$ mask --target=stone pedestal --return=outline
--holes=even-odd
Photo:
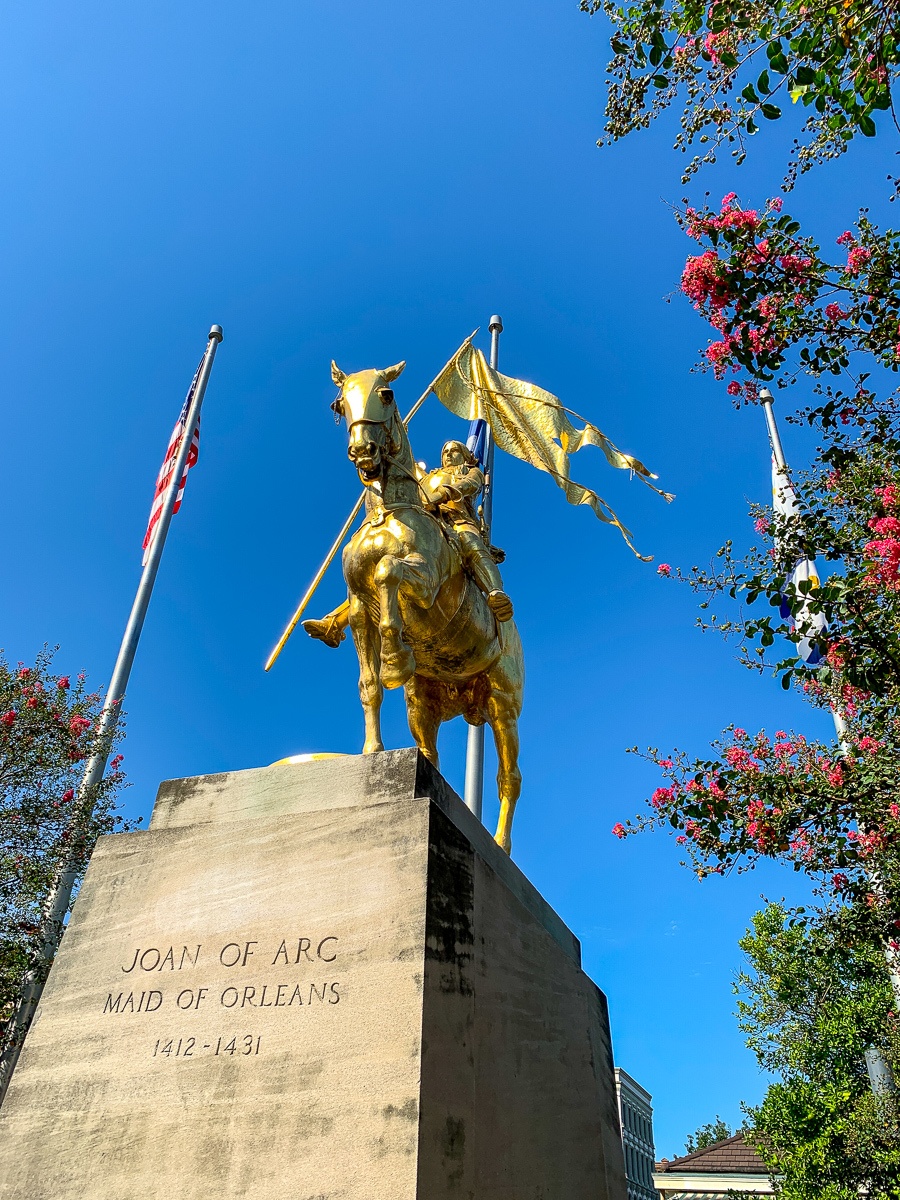
[[[101,838],[0,1116],[0,1195],[6,1200],[471,1200],[626,1200],[605,998],[580,969],[579,943],[433,768],[414,749],[163,783],[148,831]]]

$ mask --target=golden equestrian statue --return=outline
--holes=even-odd
[[[438,766],[437,736],[440,724],[462,714],[470,724],[489,724],[497,748],[500,815],[495,840],[509,852],[514,808],[521,789],[517,726],[522,704],[524,668],[521,644],[508,600],[486,546],[480,556],[471,541],[477,530],[475,513],[465,508],[463,491],[453,481],[462,466],[480,491],[483,479],[474,464],[454,461],[462,457],[451,443],[442,471],[425,477],[417,465],[390,386],[406,364],[346,375],[334,364],[331,373],[341,392],[333,407],[348,422],[348,453],[366,489],[364,522],[343,551],[343,571],[349,594],[348,620],[360,663],[359,689],[365,717],[364,754],[383,750],[380,715],[384,688],[404,687],[410,731],[421,752]],[[439,510],[456,509],[449,520]]]
[[[521,643],[499,570],[504,555],[493,547],[474,504],[486,481],[475,455],[459,440],[444,444],[440,468],[427,473],[414,459],[405,425],[431,391],[458,417],[488,422],[497,447],[550,474],[573,505],[588,505],[599,519],[617,527],[633,550],[630,535],[608,504],[591,489],[569,478],[570,456],[587,444],[600,448],[611,465],[628,470],[669,501],[672,497],[650,484],[656,477],[634,457],[622,453],[590,421],[577,430],[558,398],[530,383],[504,376],[490,366],[468,338],[403,421],[397,409],[392,386],[406,364],[346,374],[332,362],[332,377],[340,392],[331,408],[348,423],[348,452],[365,490],[265,667],[272,667],[364,501],[365,519],[342,552],[348,600],[323,619],[304,621],[306,632],[330,646],[337,647],[350,627],[360,663],[359,690],[365,717],[364,754],[384,750],[379,716],[385,688],[404,688],[410,730],[420,751],[437,767],[439,726],[457,716],[492,727],[497,752],[500,811],[495,840],[510,852],[512,820],[520,789],[518,721],[522,707],[524,667]]]

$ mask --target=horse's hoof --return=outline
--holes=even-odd
[[[404,686],[415,673],[415,659],[412,651],[406,650],[395,655],[383,656],[381,664],[381,680],[385,688],[392,690]]]

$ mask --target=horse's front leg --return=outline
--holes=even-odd
[[[413,652],[403,640],[399,596],[401,585],[418,605],[426,607],[433,603],[435,587],[429,584],[427,566],[420,555],[410,555],[402,559],[386,553],[379,561],[374,574],[380,605],[381,665],[381,679],[385,687],[391,689],[403,686],[414,674],[416,665]]]
[[[359,692],[364,714],[365,728],[364,755],[384,750],[381,731],[380,714],[383,697],[383,689],[380,676],[381,639],[378,630],[358,596],[351,594],[350,601],[349,621],[358,657],[360,669]]]

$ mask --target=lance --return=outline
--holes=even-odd
[[[103,778],[114,734],[120,718],[122,704],[174,510],[181,481],[184,475],[204,396],[218,345],[224,337],[220,325],[213,325],[208,335],[207,347],[197,374],[182,436],[147,559],[140,580],[102,708],[96,733],[97,750],[89,757],[78,793],[76,812],[89,816],[93,806],[93,791]],[[5,1097],[24,1040],[43,992],[46,970],[37,967],[28,973],[19,1003],[7,1031],[7,1044],[0,1062],[0,1105]],[[77,865],[70,859],[62,863],[53,889],[45,901],[39,935],[39,955],[45,965],[53,960],[64,931],[64,923],[78,875]]]
[[[301,618],[333,560],[340,549],[345,538],[363,505],[366,494],[365,489],[361,494],[305,593],[282,635],[266,662],[264,670],[269,671],[276,661]],[[453,360],[452,357],[434,378],[409,411],[403,421],[404,426],[408,427],[411,420],[417,413],[433,390],[441,376]],[[478,330],[476,329],[466,340],[460,350],[474,337]]]
[[[466,804],[478,819],[482,820],[485,734],[485,725],[469,725],[468,729],[464,797]],[[490,421],[485,420],[483,465],[485,478],[481,507],[485,535],[489,537],[492,519],[494,443]],[[499,361],[499,338],[503,328],[501,317],[495,314],[490,317],[489,328],[491,336],[490,367],[496,371]]]
[[[896,1092],[897,1088],[890,1067],[877,1047],[871,1046],[865,1050],[865,1059],[873,1093],[877,1095]],[[781,440],[774,413],[774,398],[769,388],[762,388],[759,393],[767,424],[772,453],[777,467],[788,478],[788,470]],[[900,1004],[900,957],[888,946],[884,946],[884,955],[887,969],[896,1003]],[[829,704],[830,709],[841,752],[845,754],[847,729],[843,714],[833,702]],[[867,871],[874,892],[878,894],[882,887],[877,871]]]

